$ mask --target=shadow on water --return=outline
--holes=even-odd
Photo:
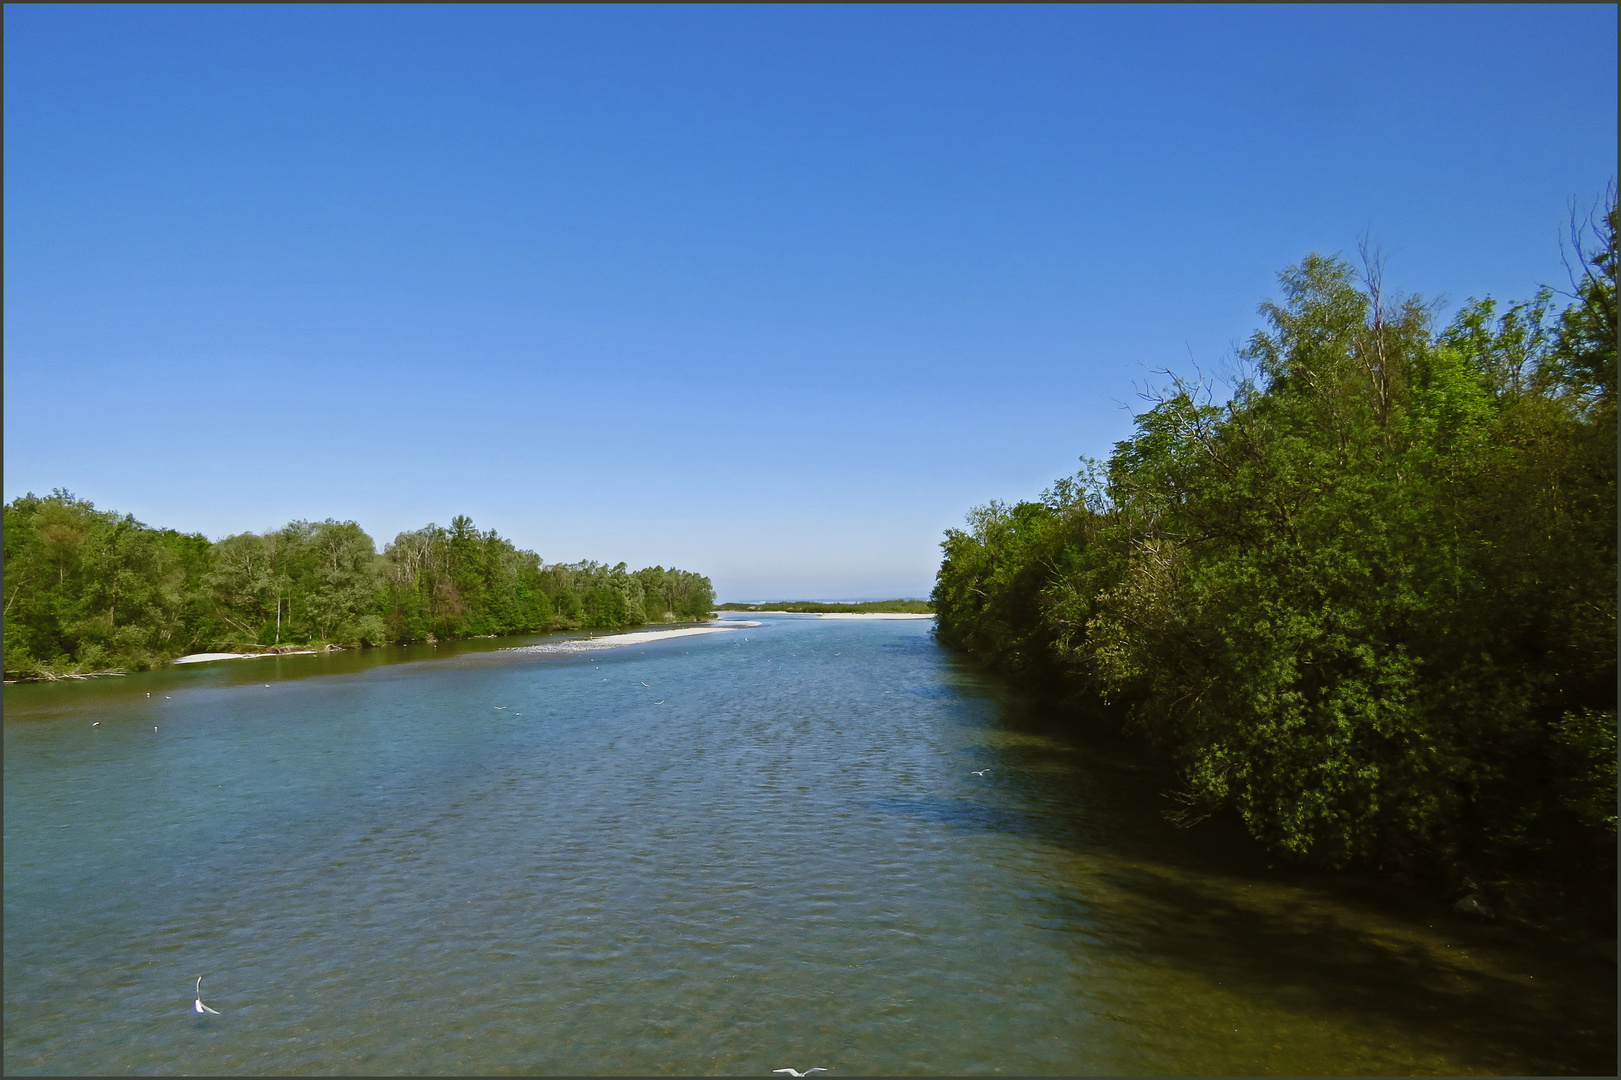
[[[1266,882],[1210,883],[1184,874],[1179,867],[1134,866],[1108,872],[1109,884],[1131,900],[1116,913],[1131,920],[1137,950],[1150,950],[1185,971],[1242,991],[1246,996],[1300,1012],[1346,1016],[1406,1032],[1412,1042],[1440,1042],[1462,1063],[1487,1072],[1499,1070],[1505,1060],[1525,1061],[1533,1073],[1615,1074],[1615,974],[1597,961],[1582,963],[1536,955],[1524,942],[1508,948],[1457,927],[1416,926],[1399,916],[1314,890]]]
[[[1531,929],[1482,924],[1453,913],[1443,900],[1369,872],[1336,873],[1276,865],[1233,815],[1218,815],[1191,829],[1173,829],[1160,815],[1170,778],[1136,746],[1106,733],[1088,730],[1051,705],[1009,694],[981,671],[956,661],[954,692],[995,704],[984,744],[973,751],[998,782],[982,798],[880,799],[874,808],[958,829],[993,832],[1064,850],[1075,860],[1074,888],[1085,900],[1085,923],[1111,925],[1096,946],[1154,958],[1202,981],[1293,1013],[1338,1018],[1443,1050],[1456,1066],[1486,1072],[1513,1070],[1542,1074],[1615,1075],[1617,1070],[1616,966]]]

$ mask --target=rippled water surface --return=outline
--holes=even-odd
[[[1082,739],[934,644],[928,621],[842,621],[764,616],[759,627],[570,655],[500,650],[512,641],[219,663],[77,684],[8,686],[5,694],[4,1035],[7,1073],[766,1073],[784,1066],[859,1073],[1614,1073],[1616,970],[1348,880],[1278,872],[1218,822],[1176,833],[1157,818],[1157,780],[1124,749]],[[191,1012],[196,976],[218,1018]]]

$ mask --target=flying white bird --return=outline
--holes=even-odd
[[[201,976],[198,977],[196,992],[198,996],[194,1002],[194,1009],[197,1014],[206,1014],[221,1015],[218,1011],[211,1008],[202,1003],[200,999],[200,986]]]
[[[648,686],[650,685],[644,682],[643,680],[641,684],[644,686]]]
[[[503,710],[509,707],[502,706],[500,707],[493,707],[497,710]]]
[[[101,722],[93,722],[92,726],[99,726]]]
[[[808,1076],[812,1073],[820,1071],[829,1071],[826,1069],[818,1067],[814,1067],[803,1072],[791,1068],[775,1069],[772,1073],[788,1073],[793,1077],[800,1078]]]
[[[971,771],[971,775],[983,776],[991,770],[988,768],[981,770],[975,771]]]

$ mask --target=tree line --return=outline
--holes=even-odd
[[[91,671],[147,668],[195,651],[241,651],[318,644],[359,645],[617,626],[707,617],[714,602],[710,580],[696,573],[657,566],[635,571],[594,562],[553,564],[458,515],[447,528],[434,525],[400,534],[379,554],[371,537],[352,521],[295,522],[266,534],[240,533],[212,543],[202,535],[154,528],[58,489],[48,496],[24,495],[4,506],[4,665],[7,678],[54,677]]]
[[[977,507],[966,529],[948,531],[934,595],[940,638],[1031,684],[1061,689],[1087,712],[1145,741],[1175,773],[1166,817],[1187,826],[1217,811],[1235,813],[1271,849],[1319,864],[1443,869],[1453,882],[1580,879],[1614,916],[1617,800],[1616,212],[1613,187],[1600,214],[1573,228],[1572,285],[1513,304],[1472,299],[1444,326],[1421,298],[1389,295],[1376,262],[1313,255],[1280,274],[1281,298],[1261,307],[1266,324],[1241,351],[1230,398],[1217,401],[1208,383],[1175,377],[1137,418],[1134,435],[1033,501]]]

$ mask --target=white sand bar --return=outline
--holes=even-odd
[[[173,664],[184,664],[233,659],[272,656],[309,655],[314,654],[317,650],[298,650],[289,652],[243,653],[205,653],[191,654],[179,657],[174,660]]]
[[[646,643],[659,640],[722,632],[743,628],[761,626],[760,622],[737,621],[708,626],[658,631],[642,631],[526,646],[510,647],[501,651],[520,651],[544,653],[571,653]]]

